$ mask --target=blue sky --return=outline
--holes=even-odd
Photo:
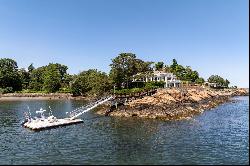
[[[18,62],[18,66],[26,68],[31,62],[36,67],[48,64],[49,62],[66,64],[69,68],[68,73],[75,74],[90,68],[95,68],[109,73],[111,60],[121,52],[131,52],[136,54],[139,59],[154,61],[163,61],[167,64],[171,63],[173,58],[177,59],[177,62],[185,66],[190,66],[206,79],[213,74],[217,74],[230,80],[231,85],[236,85],[240,87],[249,87],[249,19],[248,15],[249,11],[249,5],[247,0],[0,0],[0,58],[13,58]]]

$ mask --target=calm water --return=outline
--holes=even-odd
[[[249,164],[249,97],[236,97],[232,102],[224,104],[214,109],[197,116],[190,120],[186,120],[166,122],[157,120],[145,120],[133,118],[116,118],[99,116],[94,114],[94,111],[88,112],[81,116],[85,123],[75,125],[62,127],[38,132],[34,132],[20,126],[20,123],[23,119],[23,112],[27,110],[27,104],[33,110],[41,107],[46,108],[51,107],[57,117],[66,117],[65,112],[70,111],[84,103],[77,101],[0,101],[0,164]]]

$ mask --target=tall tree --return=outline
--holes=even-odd
[[[199,73],[197,71],[193,71],[191,67],[189,66],[183,67],[181,64],[180,66],[174,58],[173,61],[171,65],[170,66],[170,71],[174,73],[179,79],[183,81],[194,82],[199,78]],[[200,79],[199,81],[201,81]]]
[[[109,78],[104,72],[101,72],[95,69],[89,69],[88,71],[84,71],[82,72],[77,76],[75,78],[72,83],[72,84],[71,88],[74,95],[95,95],[93,96],[101,95],[106,92],[110,90],[112,88],[110,79]]]
[[[208,82],[211,83],[216,83],[218,87],[228,87],[228,86],[230,82],[226,79],[225,81],[221,76],[217,75],[212,75],[208,78]]]
[[[31,75],[30,74],[31,80],[29,85],[29,89],[33,89],[34,90],[39,91],[43,90],[44,78],[44,73],[46,69],[46,68],[47,67],[44,66],[40,67],[36,69],[32,70]]]
[[[11,88],[15,91],[21,90],[22,88],[20,76],[18,72],[18,67],[16,61],[12,60],[14,59],[5,58],[1,58],[0,61],[0,87],[2,88],[13,87]]]
[[[27,71],[23,68],[22,68],[20,69],[19,70],[19,74],[22,84],[22,89],[27,89],[31,80],[30,74],[31,73]]]
[[[61,77],[62,77],[59,69],[58,68],[57,64],[49,64],[46,68],[45,72],[44,73],[44,82],[43,89],[46,91],[50,92],[54,92],[58,91],[61,86],[61,79],[62,81]]]
[[[176,67],[177,69],[178,64],[175,58],[174,60],[173,58],[172,63],[170,66],[171,70],[173,73],[176,72]]]
[[[60,74],[61,80],[64,80],[65,78],[66,73],[67,75],[67,71],[68,67],[64,65],[57,63],[55,64],[48,64],[51,65],[55,65],[57,70],[58,70]]]
[[[70,82],[67,72],[68,67],[64,65],[57,63],[49,63],[48,65],[40,67],[36,69],[32,70],[31,75],[30,89],[36,90],[39,91],[44,90],[48,92],[54,92],[58,91],[61,87],[66,85],[66,84]]]
[[[33,65],[33,63],[31,63],[28,67],[28,72],[31,73],[35,68]]]
[[[195,83],[200,84],[202,84],[206,81],[201,77],[197,79],[196,78]]]
[[[164,66],[164,71],[168,73],[172,72],[171,71],[171,67],[167,65]]]
[[[112,60],[112,64],[110,64],[111,67],[110,76],[112,79],[114,84],[115,84],[119,87],[121,87],[122,84],[126,84],[127,88],[132,79],[132,76],[140,72],[146,72],[152,70],[151,66],[152,62],[145,62],[139,59],[136,59],[136,55],[132,53],[121,53],[121,54],[113,59]]]
[[[70,86],[74,78],[74,75],[66,74],[65,73],[63,81],[61,85],[61,87],[68,89],[70,89]]]
[[[155,69],[158,71],[163,70],[164,64],[164,62],[158,62],[156,63],[155,64]]]
[[[230,83],[230,81],[226,79],[224,83],[225,86],[228,87]]]

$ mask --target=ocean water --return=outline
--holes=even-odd
[[[147,119],[141,119],[136,117],[130,118],[107,117],[96,115],[93,110],[84,114],[80,117],[84,120],[84,123],[35,132],[21,126],[20,124],[23,119],[23,114],[29,106],[34,116],[36,111],[42,107],[46,109],[50,106],[53,111],[53,114],[59,118],[67,117],[66,113],[80,106],[86,104],[82,101],[58,101],[36,101],[32,100],[18,101],[0,101],[0,164],[168,164],[249,164],[249,97],[234,97],[232,101],[221,105],[214,109],[207,111],[188,120],[170,121],[166,121]]]

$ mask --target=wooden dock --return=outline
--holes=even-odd
[[[66,119],[55,119],[54,121],[50,121],[46,119],[42,120],[41,119],[33,120],[29,122],[24,123],[23,126],[33,130],[37,130],[35,131],[46,129],[62,126],[75,124],[78,123],[83,123],[83,120],[79,119],[73,119],[73,120],[69,118],[64,118]]]

